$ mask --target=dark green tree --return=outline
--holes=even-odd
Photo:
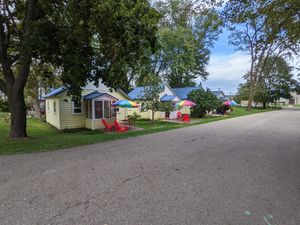
[[[156,45],[156,33],[159,14],[152,8],[147,0],[80,0],[70,1],[6,0],[0,2],[0,62],[3,75],[0,79],[0,89],[7,95],[11,114],[11,125],[10,138],[27,138],[26,127],[26,114],[24,98],[24,91],[29,75],[32,60],[39,60],[44,63],[50,63],[54,66],[62,69],[61,80],[68,89],[69,94],[76,97],[80,95],[80,87],[84,86],[87,81],[95,81],[96,85],[100,77],[107,86],[114,88],[118,88],[128,81],[127,74],[133,64],[148,56],[143,49],[149,49],[147,53],[155,49]]]
[[[159,50],[151,58],[148,63],[143,65],[140,71],[140,78],[137,84],[140,84],[144,77],[150,74],[161,77],[170,84],[171,87],[178,87],[195,86],[198,78],[206,79],[208,75],[206,68],[209,60],[210,53],[210,49],[218,37],[219,30],[221,23],[213,4],[210,5],[211,7],[199,1],[185,0],[169,0],[165,1],[157,1],[155,5],[156,9],[161,13],[161,18],[159,26],[158,37]],[[205,1],[212,3],[217,1]]]
[[[188,96],[188,99],[196,103],[196,106],[191,109],[191,116],[196,117],[203,117],[209,112],[215,110],[219,107],[220,107],[221,103],[215,95],[209,90],[199,89],[200,90],[195,90],[191,92]]]

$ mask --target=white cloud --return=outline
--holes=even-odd
[[[219,79],[231,81],[240,81],[242,80],[242,76],[250,69],[250,60],[249,56],[244,53],[240,52],[235,52],[235,53],[228,55],[212,55],[211,58],[208,68],[208,71],[210,75],[208,79],[216,80]]]
[[[219,89],[223,90],[227,94],[236,92],[238,85],[244,81],[242,77],[250,68],[250,60],[249,56],[242,52],[235,52],[231,54],[212,54],[208,68],[209,76],[207,82],[202,82],[204,86],[208,87],[213,90],[217,90]]]

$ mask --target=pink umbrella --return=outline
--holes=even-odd
[[[225,101],[223,104],[223,105],[230,106],[232,105],[231,101],[227,100],[229,101]]]

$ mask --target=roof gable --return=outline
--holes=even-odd
[[[168,94],[165,95],[159,99],[164,102],[169,101],[175,100],[174,99],[178,96],[174,95],[166,95]]]
[[[54,90],[53,90],[49,93],[43,96],[45,98],[54,97],[62,93],[68,89],[64,86],[58,88]]]
[[[195,90],[199,90],[203,88],[201,87],[187,87],[183,88],[173,88],[173,90],[176,94],[178,96],[183,100],[186,100],[187,99],[189,94],[193,91]]]
[[[93,92],[88,94],[84,96],[83,95],[83,100],[90,100],[94,99],[98,97],[106,96],[110,98],[118,100],[117,98],[111,95],[106,93],[103,93],[96,91]]]

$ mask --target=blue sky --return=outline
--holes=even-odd
[[[244,81],[242,77],[248,70],[250,65],[249,58],[247,54],[243,52],[239,52],[235,51],[234,47],[228,44],[229,31],[224,30],[219,39],[215,44],[214,48],[212,49],[212,53],[210,57],[210,61],[208,67],[209,76],[207,81],[203,82],[203,86],[209,87],[212,90],[216,90],[221,89],[227,94],[232,94],[236,93],[238,85]]]

